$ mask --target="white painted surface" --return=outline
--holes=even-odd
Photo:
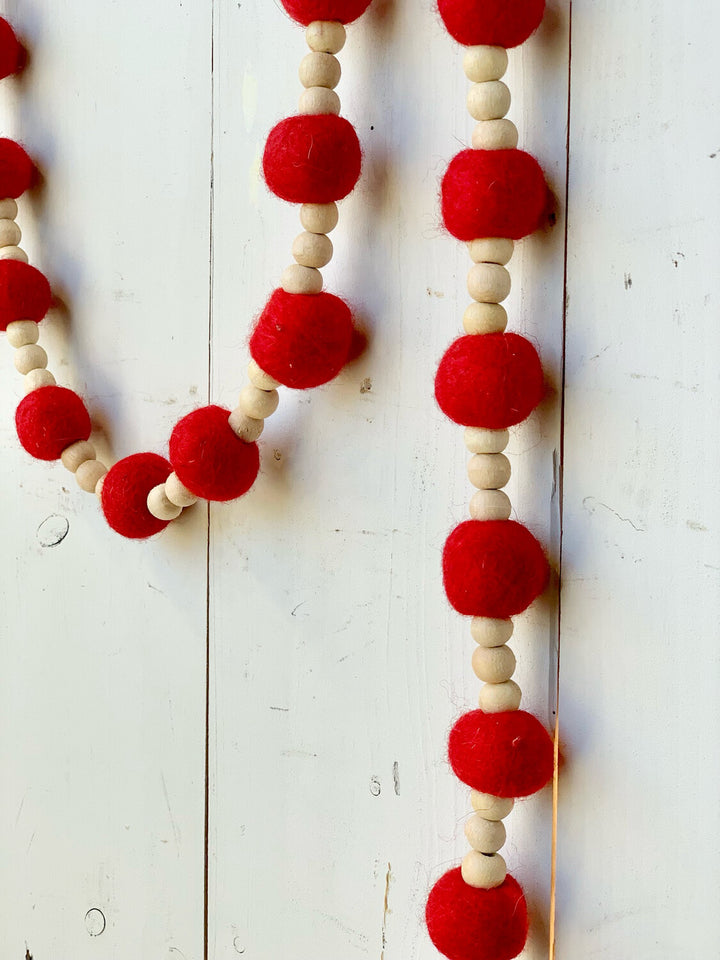
[[[208,951],[209,960],[378,957],[426,960],[436,956],[421,923],[425,893],[437,873],[459,860],[469,802],[443,760],[447,728],[477,697],[468,627],[445,606],[438,570],[443,539],[470,499],[461,434],[443,419],[431,400],[433,367],[460,327],[468,256],[438,228],[437,183],[446,162],[470,133],[460,52],[443,31],[430,4],[377,2],[349,32],[338,93],[364,144],[364,175],[354,195],[342,205],[327,288],[349,298],[370,337],[370,349],[332,384],[308,394],[285,392],[263,438],[263,473],[251,494],[233,505],[196,509],[149,544],[126,543],[106,529],[94,503],[62,468],[33,462],[17,448],[11,413],[22,391],[5,344],[0,384],[3,512],[0,848],[0,942],[7,957],[199,960],[204,956],[206,664],[209,668]],[[575,1],[573,33],[563,547],[561,718],[567,761],[560,789],[558,957],[622,955],[664,959],[681,943],[687,956],[711,955],[720,933],[710,901],[716,882],[718,758],[708,746],[717,727],[715,629],[718,613],[715,477],[717,179],[711,126],[717,110],[709,12],[702,29],[678,8]],[[34,62],[23,83],[0,86],[3,128],[23,139],[46,172],[44,191],[20,209],[25,247],[67,305],[44,325],[42,340],[59,381],[82,390],[116,457],[141,449],[161,449],[176,418],[208,398],[232,406],[243,379],[249,326],[289,259],[298,213],[266,192],[257,171],[269,126],[295,109],[303,38],[276,5],[217,0],[104,3],[28,0],[2,6],[29,38]],[[512,259],[511,325],[537,341],[552,387],[561,390],[568,3],[554,0],[539,35],[512,56],[508,79],[522,144],[538,156],[560,201],[556,228],[523,242]],[[511,439],[513,504],[558,560],[560,405],[557,393]],[[535,931],[526,958],[547,956],[551,800],[547,791],[512,812],[504,855],[527,891]],[[551,594],[518,621],[514,646],[526,706],[553,723],[557,610]],[[679,666],[685,648],[693,650],[693,672]]]

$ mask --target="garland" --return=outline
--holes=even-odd
[[[108,470],[90,441],[91,419],[83,400],[74,391],[57,385],[39,341],[39,325],[52,305],[51,285],[18,245],[21,238],[16,201],[37,179],[34,164],[20,144],[0,138],[0,247],[0,326],[15,351],[14,366],[24,377],[26,395],[17,408],[15,420],[19,442],[32,457],[47,461],[61,460],[83,491],[96,494],[109,527],[127,538],[146,538],[159,532],[199,499],[228,502],[245,494],[254,483],[261,465],[257,440],[279,402],[278,386],[305,390],[331,381],[351,357],[357,341],[350,309],[341,298],[324,291],[321,270],[334,254],[329,234],[338,223],[337,202],[352,192],[361,172],[361,150],[353,125],[340,116],[340,101],[334,90],[342,71],[336,56],[347,39],[344,25],[361,16],[371,0],[283,0],[288,14],[303,26],[310,51],[301,62],[298,75],[303,86],[298,113],[277,123],[266,140],[262,165],[267,187],[280,198],[299,205],[303,229],[292,245],[293,264],[287,267],[255,324],[250,337],[248,380],[233,411],[211,404],[193,411],[176,423],[169,439],[167,458],[148,451],[123,458]],[[0,79],[22,71],[26,53],[8,22],[0,18]]]
[[[549,195],[541,168],[533,157],[517,148],[519,131],[505,116],[510,106],[510,91],[501,80],[509,63],[506,48],[521,44],[537,29],[544,12],[544,0],[438,0],[439,12],[450,35],[466,47],[464,71],[471,84],[467,98],[468,111],[476,121],[471,147],[453,157],[442,179],[441,202],[444,225],[455,238],[467,242],[472,262],[466,285],[473,301],[463,316],[465,335],[454,341],[439,362],[434,391],[439,406],[452,421],[465,426],[469,480],[477,489],[470,502],[470,520],[460,523],[448,536],[443,553],[443,581],[449,603],[461,614],[471,616],[471,634],[477,646],[472,657],[472,669],[482,682],[478,708],[462,715],[449,733],[448,756],[455,775],[470,788],[474,812],[465,823],[465,834],[471,848],[460,865],[438,878],[426,903],[426,925],[436,947],[451,960],[511,960],[523,950],[529,930],[527,907],[520,884],[509,874],[499,851],[507,838],[503,822],[517,799],[540,790],[554,776],[554,743],[537,718],[520,709],[521,688],[512,680],[516,659],[508,644],[513,632],[513,616],[525,610],[546,588],[550,571],[542,547],[526,527],[510,518],[512,504],[502,489],[510,479],[510,462],[502,452],[508,443],[508,428],[523,421],[544,397],[543,374],[537,351],[527,339],[505,331],[508,317],[501,303],[510,292],[510,275],[506,267],[513,254],[514,242],[535,231],[545,219]]]

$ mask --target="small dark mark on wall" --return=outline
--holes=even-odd
[[[631,289],[632,285],[632,276],[627,272],[624,276],[624,286],[626,290]]]
[[[41,546],[46,547],[54,547],[60,544],[64,540],[68,533],[69,529],[69,522],[66,518],[56,514],[52,514],[40,523],[37,529],[37,537]]]
[[[360,393],[364,394],[371,391],[372,387],[372,381],[370,377],[367,377],[362,380],[360,387]]]
[[[25,960],[33,960],[33,957],[29,950],[29,949],[26,944],[26,949]]]
[[[391,865],[388,861],[385,884],[383,910],[382,931],[381,930],[382,938],[381,960],[384,960],[384,956],[387,942],[386,930],[387,922],[387,918],[389,911],[389,892],[391,877]]]
[[[370,780],[370,791],[372,795],[376,797],[380,795],[381,791],[381,785],[379,780],[376,776],[372,776]]]
[[[91,936],[99,936],[104,932],[106,924],[106,920],[102,911],[96,908],[92,908],[85,914],[85,923],[87,931]]]
[[[401,795],[400,794],[399,769],[399,764],[397,760],[393,764],[393,777],[394,791],[397,796]]]

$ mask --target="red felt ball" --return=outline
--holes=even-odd
[[[3,259],[0,263],[0,330],[5,330],[9,323],[21,319],[39,321],[43,318],[49,309],[52,297],[49,283],[43,274],[35,268],[19,260]]]
[[[147,497],[151,489],[165,481],[173,469],[170,463],[162,457],[153,453],[138,453],[118,461],[105,476],[101,493],[101,506],[109,526],[124,537],[135,539],[143,539],[158,533],[166,527],[169,521],[159,520],[150,513],[147,507]]]
[[[513,47],[523,43],[538,27],[544,14],[545,0],[438,0],[438,8],[446,28],[453,38],[463,45],[483,45]]]
[[[34,164],[22,146],[11,139],[1,138],[0,143],[0,196],[7,198],[17,198],[31,186],[35,172]]]
[[[540,544],[525,526],[513,520],[469,520],[459,524],[448,536],[443,551],[443,580],[448,601],[460,614],[502,619],[521,613],[544,591],[549,577],[549,566]]]
[[[449,734],[448,755],[452,768],[458,778],[475,790],[498,797],[511,798],[525,797],[541,789],[552,778],[554,762],[553,755],[553,743],[548,733],[536,717],[524,711],[517,710],[487,714],[481,710],[473,710],[460,717]]]
[[[24,51],[8,21],[0,17],[0,79],[15,73],[21,68],[24,58]]]
[[[370,0],[282,0],[283,5],[290,16],[299,23],[306,25],[314,21],[337,21],[346,24],[356,20],[369,6]]]
[[[266,182],[271,191],[284,200],[297,203],[327,203],[341,199],[351,192],[359,176],[361,167],[361,154],[359,142],[353,126],[344,118],[330,114],[293,116],[280,121],[271,131],[266,142],[263,158],[263,170]]]
[[[23,448],[35,458],[48,461],[58,459],[65,448],[76,441],[87,440],[91,432],[90,418],[82,399],[72,390],[56,386],[46,386],[30,391],[17,406],[15,418],[18,437]]]
[[[257,444],[244,442],[234,432],[228,422],[230,411],[217,405],[210,405],[196,410],[182,418],[174,427],[169,442],[169,457],[175,472],[180,480],[195,496],[214,501],[228,501],[241,496],[252,486],[259,471],[259,453]]]
[[[521,422],[527,417],[542,399],[544,393],[543,372],[536,349],[528,340],[514,333],[495,333],[491,334],[463,336],[454,341],[441,359],[435,378],[435,396],[440,407],[449,418],[462,425],[495,429],[503,429]]]
[[[457,867],[445,873],[434,885],[428,897],[425,914],[428,932],[435,947],[450,960],[511,960],[522,951],[528,935],[528,920],[526,903],[521,887],[511,875],[507,875],[502,884],[491,889],[479,889],[466,884],[461,875],[461,868]]]
[[[548,192],[542,169],[533,156],[518,149],[474,150],[460,151],[451,161],[443,178],[441,188],[441,205],[443,221],[448,231],[459,240],[468,241],[478,238],[501,237],[518,240],[536,230],[542,224],[547,206]]]
[[[283,289],[275,289],[257,322],[250,339],[250,354],[262,369],[284,385],[293,388],[310,388],[326,383],[337,375],[347,361],[353,342],[353,327],[350,309],[342,299],[325,292],[312,295],[286,293]]]

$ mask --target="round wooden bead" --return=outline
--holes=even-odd
[[[509,262],[514,251],[514,240],[507,238],[483,238],[473,240],[468,243],[468,248],[471,259],[476,263],[494,263],[505,265]]]
[[[298,72],[300,81],[305,88],[317,86],[331,88],[336,88],[341,76],[341,66],[336,57],[329,53],[313,51],[305,56],[301,61]]]
[[[319,234],[306,231],[298,235],[295,239],[292,246],[292,255],[298,263],[304,266],[318,268],[326,265],[333,257],[333,245],[330,239],[323,234]]]
[[[11,219],[0,219],[0,246],[18,246],[22,235],[19,226]]]
[[[499,303],[509,296],[511,285],[511,276],[505,267],[499,264],[489,262],[473,263],[467,275],[467,288],[470,295],[476,301],[486,303]]]
[[[493,821],[482,817],[479,813],[475,813],[466,820],[464,830],[467,841],[473,849],[479,852],[489,854],[495,853],[501,849],[507,838],[506,829],[502,821]]]
[[[295,263],[287,267],[283,272],[280,283],[283,290],[288,293],[314,294],[322,292],[323,280],[322,275],[316,268],[308,267]]]
[[[505,74],[508,64],[508,57],[507,50],[503,47],[479,45],[466,48],[463,60],[463,70],[470,81],[478,83],[500,78]]]
[[[478,699],[479,708],[487,713],[503,712],[516,710],[520,708],[522,694],[519,686],[511,679],[501,683],[487,683],[481,688]]]
[[[519,138],[517,128],[509,119],[498,119],[482,120],[475,125],[471,138],[472,148],[489,150],[496,149],[513,149],[517,147]]]
[[[53,374],[45,368],[37,368],[28,372],[24,378],[24,389],[26,394],[45,386],[52,386],[56,385],[56,380]]]
[[[169,475],[164,484],[165,494],[169,501],[176,506],[180,508],[188,507],[197,502],[198,498],[185,487],[174,472]]]
[[[305,203],[300,206],[300,217],[302,225],[306,231],[317,234],[329,234],[338,224],[338,208],[335,202],[324,204],[315,204]]]
[[[475,674],[480,680],[487,684],[500,684],[510,679],[516,669],[516,658],[511,648],[505,645],[491,647],[477,646],[472,655],[472,667]]]
[[[277,408],[279,401],[279,395],[277,390],[268,391],[259,389],[252,384],[248,384],[242,390],[239,397],[238,406],[241,411],[251,418],[262,420],[271,415]]]
[[[0,218],[13,220],[17,217],[18,209],[16,201],[10,197],[5,199],[0,199]]]
[[[63,450],[61,456],[61,461],[64,467],[71,473],[75,473],[80,465],[86,461],[95,459],[96,453],[94,445],[88,441],[76,441]]]
[[[471,793],[471,804],[474,810],[487,820],[498,821],[507,817],[514,807],[514,800],[511,798],[504,798],[496,797],[492,795],[473,790]]]
[[[507,457],[503,453],[491,454],[482,453],[473,455],[468,462],[467,468],[468,478],[473,486],[483,490],[496,490],[507,485],[511,475],[511,465]]]
[[[267,391],[276,389],[280,385],[278,381],[262,370],[255,360],[251,359],[248,365],[247,371],[250,382],[259,389]]]
[[[147,499],[147,507],[149,512],[155,517],[160,520],[169,521],[176,519],[182,512],[182,507],[172,502],[167,496],[164,483],[152,488],[148,494]]]
[[[472,638],[479,645],[485,647],[496,647],[506,643],[513,636],[514,624],[511,619],[498,619],[483,617],[473,617],[470,626]]]
[[[497,853],[487,855],[471,849],[462,860],[461,871],[463,880],[470,886],[485,889],[490,889],[501,885],[504,881],[507,874],[507,868],[504,859]]]
[[[0,259],[11,259],[18,260],[25,263],[28,263],[28,255],[23,249],[17,246],[7,246],[3,247],[0,247]]]
[[[493,429],[478,427],[466,427],[464,431],[464,441],[468,451],[475,454],[486,453],[500,453],[507,447],[509,440],[509,431],[505,429]]]
[[[38,325],[35,321],[27,320],[10,321],[6,329],[8,343],[14,348],[19,348],[23,346],[37,343],[39,338],[39,329]]]
[[[491,80],[474,84],[468,90],[466,102],[468,111],[473,118],[478,121],[484,121],[502,118],[507,114],[511,104],[511,96],[509,88],[500,80]]]
[[[506,493],[499,489],[484,489],[475,491],[469,503],[469,513],[472,519],[481,520],[502,520],[509,519],[512,512],[512,504]]]
[[[75,477],[79,487],[84,491],[90,493],[96,492],[98,483],[107,474],[107,469],[105,465],[96,459],[89,459],[80,464],[75,472]]]
[[[14,365],[17,371],[22,374],[27,374],[32,370],[46,367],[48,362],[47,352],[37,344],[28,344],[17,349],[14,356]]]
[[[341,108],[340,100],[337,94],[332,90],[325,87],[315,86],[304,90],[299,99],[298,108],[299,114],[314,114],[318,115],[327,114],[332,114],[339,115]]]
[[[99,500],[102,496],[102,490],[106,475],[105,473],[97,482],[94,493]]]
[[[238,437],[246,442],[253,442],[257,440],[262,433],[264,426],[264,420],[248,416],[241,408],[236,408],[231,413],[228,419],[229,424]]]
[[[468,334],[482,334],[504,332],[507,325],[507,313],[504,307],[498,303],[492,303],[474,302],[467,307],[463,316],[463,329]]]
[[[307,27],[305,33],[307,45],[314,51],[335,54],[343,48],[346,38],[346,32],[343,24],[335,21],[313,21]]]

